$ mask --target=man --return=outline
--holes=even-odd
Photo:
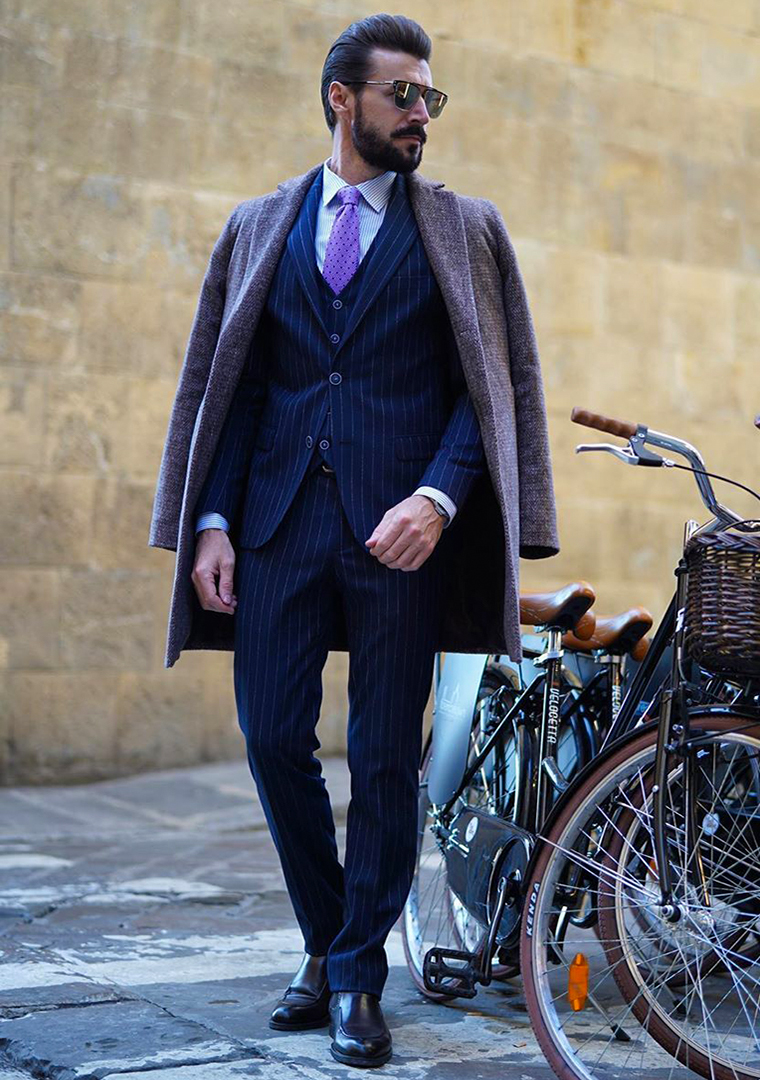
[[[534,331],[513,246],[493,202],[456,195],[416,175],[431,120],[439,116],[447,97],[432,86],[429,39],[418,24],[402,16],[375,15],[350,25],[330,48],[322,73],[322,101],[333,142],[330,157],[270,193],[235,206],[211,254],[174,404],[156,494],[149,544],[178,550],[165,665],[172,666],[183,648],[233,649],[236,705],[252,771],[304,939],[304,959],[269,1020],[282,1031],[330,1025],[332,1057],[359,1066],[379,1066],[391,1058],[391,1037],[380,1004],[388,969],[384,943],[408,896],[415,861],[417,788],[423,716],[437,650],[506,653],[519,660],[518,559],[550,557],[559,551],[543,392]],[[352,776],[344,866],[338,860],[330,803],[315,753],[323,665],[330,649],[349,650],[348,761]]]

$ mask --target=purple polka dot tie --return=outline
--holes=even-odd
[[[324,278],[336,294],[340,293],[351,279],[359,265],[360,250],[359,237],[359,217],[358,204],[361,194],[358,187],[345,185],[337,190],[336,196],[341,204],[333,223],[326,249],[322,273]]]

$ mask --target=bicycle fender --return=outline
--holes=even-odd
[[[490,654],[458,653],[447,652],[436,692],[433,713],[431,765],[428,780],[428,797],[433,804],[444,804],[453,796],[463,776],[467,760],[471,728],[483,674]]]

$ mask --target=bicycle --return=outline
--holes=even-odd
[[[744,519],[717,501],[702,459],[691,445],[663,433],[573,410],[573,420],[629,439],[627,449],[606,444],[577,447],[578,452],[600,448],[633,465],[676,465],[646,449],[646,443],[680,454],[691,463],[703,501],[714,516],[706,524],[686,523],[674,598],[604,740],[601,756],[577,777],[540,831],[526,875],[520,939],[520,966],[531,1023],[547,1059],[559,1077],[610,1080],[634,1069],[678,1076],[691,1074],[735,1080],[760,1076],[758,992],[760,988],[760,536],[760,522]],[[673,668],[648,722],[633,724],[644,684],[669,646]],[[741,589],[743,623],[722,599],[726,588]],[[750,651],[741,652],[742,632]]]
[[[434,725],[423,748],[420,769],[417,861],[402,925],[404,949],[412,979],[423,994],[437,1001],[460,994],[465,983],[456,975],[445,979],[439,955],[434,984],[424,969],[425,956],[431,946],[450,946],[447,957],[476,954],[484,939],[482,897],[479,920],[473,914],[463,873],[449,881],[438,825],[432,832],[426,827],[433,812],[437,821],[446,821],[448,797],[466,807],[480,807],[514,826],[511,836],[519,841],[513,852],[512,877],[518,882],[522,855],[528,851],[536,816],[536,793],[528,777],[538,759],[547,760],[539,745],[548,735],[550,702],[558,701],[554,752],[547,764],[549,802],[554,802],[573,777],[595,757],[618,706],[623,658],[641,660],[649,643],[643,639],[653,620],[641,607],[598,622],[592,611],[594,592],[587,582],[576,582],[554,592],[521,595],[521,624],[534,626],[534,632],[522,634],[524,659],[517,665],[500,655],[447,657],[447,663],[458,665],[450,680],[459,698],[461,718],[467,715],[467,679],[478,686],[466,741],[458,745],[448,726],[442,730],[443,704],[449,705],[438,654],[433,685]],[[488,979],[507,979],[518,973],[516,921],[504,912]],[[437,751],[438,777],[431,777],[440,808],[431,807],[429,795],[433,750]],[[568,604],[577,605],[577,627],[561,631],[574,617]],[[467,983],[467,996],[474,996],[472,973]],[[552,622],[556,625],[553,644],[548,639]],[[433,732],[442,735],[435,746]]]
[[[573,723],[560,720],[559,708],[570,688],[563,679],[559,638],[571,629],[583,640],[592,635],[596,620],[588,613],[596,597],[588,582],[575,582],[555,592],[521,596],[521,623],[548,629],[549,645],[517,665],[502,656],[447,655],[442,679],[439,653],[436,657],[434,681],[434,724],[424,746],[420,768],[417,858],[412,886],[403,911],[402,937],[409,970],[417,988],[435,1001],[454,994],[441,979],[430,985],[428,950],[443,943],[452,951],[472,956],[483,946],[483,916],[490,902],[484,880],[469,884],[465,865],[459,862],[450,876],[442,848],[454,853],[470,841],[473,829],[493,829],[493,844],[499,847],[507,879],[517,882],[527,862],[529,833],[539,805],[548,806],[571,773],[588,759]],[[488,948],[488,965],[479,978],[508,978],[515,968],[519,912],[501,891],[501,929]],[[522,782],[525,761],[538,758],[538,745],[552,772],[539,792]],[[457,972],[452,986],[472,997],[472,971],[466,975],[467,987]],[[426,828],[431,814],[430,794],[436,800],[433,831]]]

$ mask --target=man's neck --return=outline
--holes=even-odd
[[[355,156],[350,161],[342,160],[340,154],[334,150],[327,162],[328,168],[347,183],[354,186],[383,174],[386,170],[374,168]]]

